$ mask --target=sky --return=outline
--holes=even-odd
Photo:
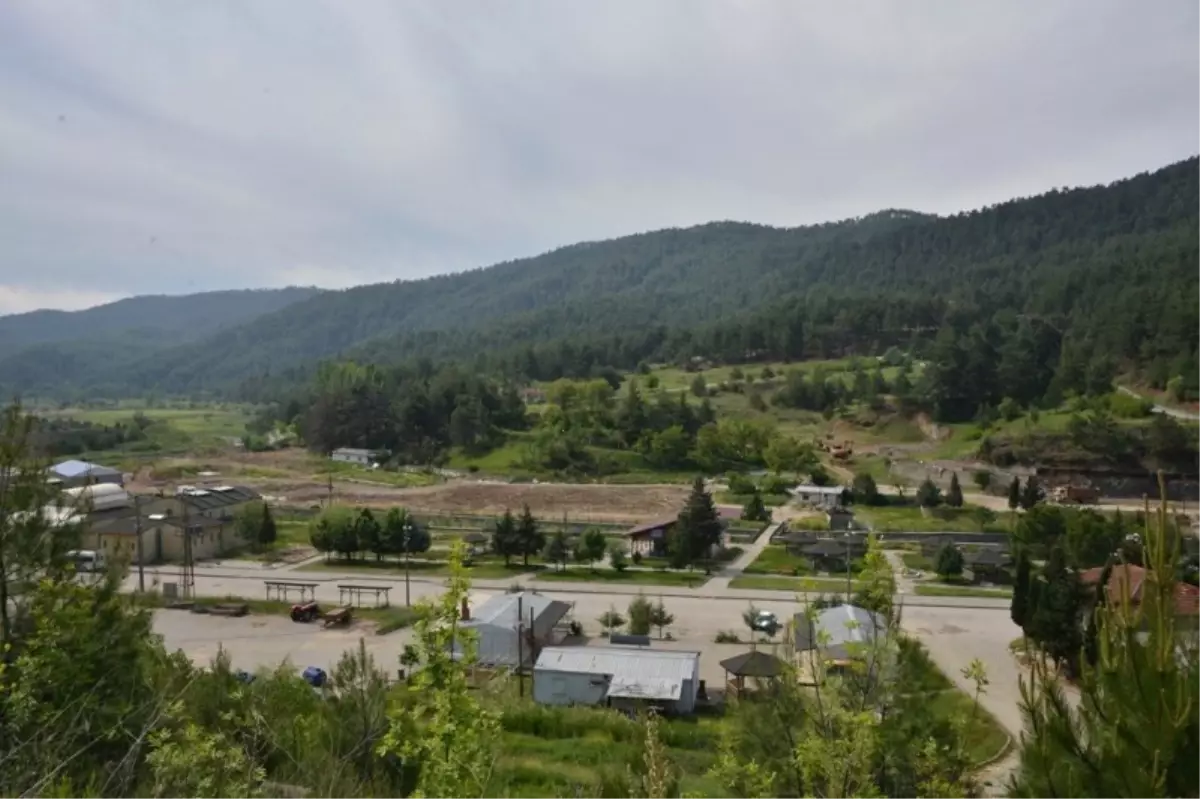
[[[1104,183],[1190,157],[1200,150],[1200,11],[1195,0],[1053,0],[865,2],[850,0],[608,0],[590,3],[295,0],[8,0],[0,5],[0,315],[40,308],[78,309],[130,295],[301,285],[336,288],[475,268],[580,241],[728,219],[795,227],[898,207],[948,214],[1058,187]]]

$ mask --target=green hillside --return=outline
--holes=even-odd
[[[881,350],[951,325],[965,333],[979,320],[1038,320],[1069,336],[1088,356],[1101,352],[1122,365],[1152,371],[1152,384],[1186,372],[1196,355],[1198,161],[1193,159],[1107,186],[1053,192],[944,218],[894,210],[832,224],[789,229],[725,222],[569,246],[531,258],[455,275],[323,293],[202,339],[112,363],[64,367],[63,381],[101,393],[260,392],[293,370],[336,356],[396,364],[417,357],[470,359],[474,366],[540,379],[584,375],[601,367],[630,368],[642,359],[671,360],[697,355],[735,362],[834,357]],[[31,377],[29,364],[0,363],[0,385],[21,384]],[[53,388],[47,376],[33,371],[40,387]],[[306,380],[309,372],[291,372],[291,378]]]

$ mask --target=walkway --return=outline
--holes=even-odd
[[[770,543],[772,537],[780,528],[783,522],[773,522],[764,529],[757,538],[737,559],[726,565],[711,579],[705,584],[704,590],[714,592],[730,592],[730,581],[743,573],[744,569],[754,562]]]

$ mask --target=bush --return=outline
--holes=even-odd
[[[728,476],[727,483],[729,492],[736,495],[751,495],[756,489],[755,484],[745,475],[738,473],[732,473]]]
[[[569,631],[571,636],[580,637],[583,635],[583,629],[582,624],[578,621],[571,621],[569,625]]]
[[[714,639],[714,643],[740,643],[741,640],[737,632],[728,630],[722,630],[717,633]]]
[[[631,559],[634,565],[640,565],[644,558],[643,554],[639,551],[636,551],[632,554]]]
[[[1132,419],[1149,417],[1153,411],[1152,403],[1142,398],[1129,395],[1122,392],[1115,392],[1108,397],[1108,403],[1111,413],[1118,418],[1128,418]]]

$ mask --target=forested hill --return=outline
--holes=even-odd
[[[512,364],[550,350],[593,351],[593,362],[714,348],[738,358],[790,338],[787,352],[798,355],[864,349],[949,322],[963,327],[1003,311],[1046,319],[1123,361],[1141,363],[1196,354],[1198,160],[1193,159],[1107,186],[1051,192],[949,217],[936,217],[905,211],[884,211],[857,220],[791,229],[727,222],[660,231],[566,247],[540,256],[455,275],[323,293],[205,339],[149,355],[117,368],[63,376],[65,380],[108,393],[152,390],[179,392],[228,388],[249,379],[252,383],[324,357],[351,354],[375,360],[400,361],[419,355],[459,357],[501,352]],[[0,386],[20,378],[6,363],[0,363]]]
[[[0,317],[0,354],[6,355],[31,345],[84,340],[116,334],[148,334],[167,338],[175,343],[205,337],[220,329],[244,323],[260,315],[272,312],[320,293],[316,288],[287,287],[282,289],[217,291],[179,296],[151,295],[132,297],[78,311],[39,310]]]

